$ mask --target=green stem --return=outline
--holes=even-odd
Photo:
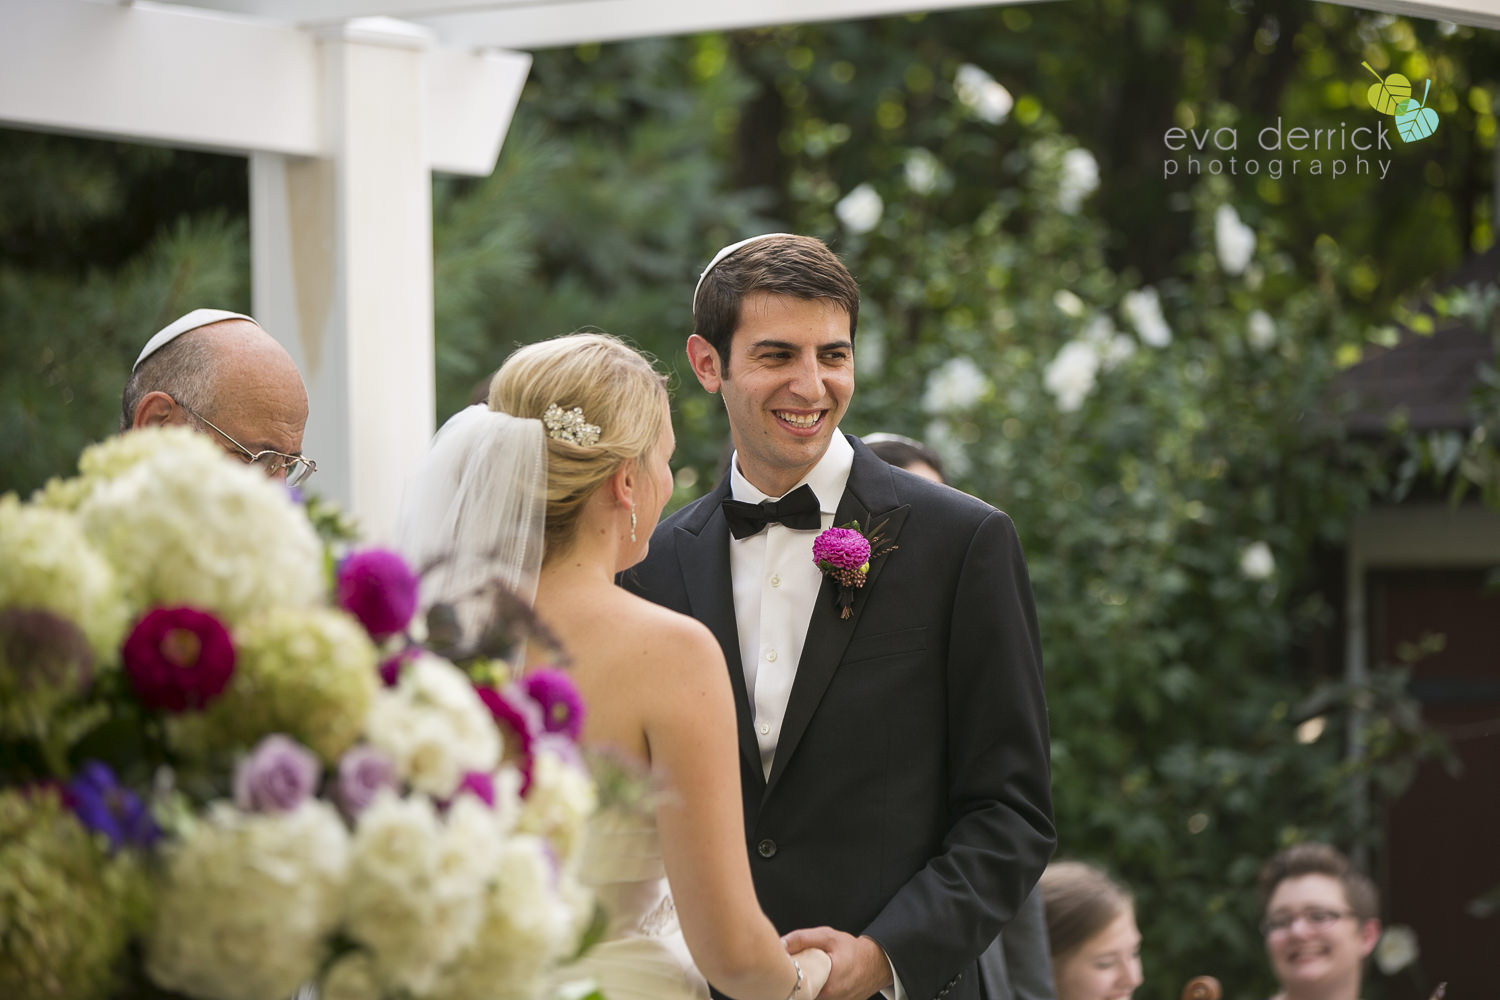
[[[1383,84],[1384,80],[1367,62],[1362,62],[1362,66],[1368,70]]]

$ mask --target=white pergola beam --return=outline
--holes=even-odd
[[[325,120],[320,35],[298,27],[178,6],[145,3],[111,4],[65,0],[0,0],[0,124],[240,154],[261,152],[324,158],[334,150],[334,129]],[[486,177],[492,170],[532,61],[526,53],[427,48],[421,94],[425,102],[427,162],[437,172]],[[351,28],[393,37],[412,30],[381,19],[357,19]],[[431,32],[418,29],[427,45]]]
[[[1500,30],[1500,0],[1326,0],[1341,5],[1429,20],[1450,22],[1494,30]]]
[[[315,39],[291,26],[249,21],[185,8],[164,8],[148,4],[118,5],[51,0],[5,0],[0,25],[0,124],[241,153],[257,149],[297,155],[318,155],[324,148],[317,96],[320,86]]]
[[[1003,6],[993,0],[948,0],[942,2],[903,0],[828,0],[815,4],[800,0],[720,0],[712,3],[701,0],[568,0],[560,3],[537,2],[501,6],[482,11],[414,17],[448,44],[503,45],[530,49],[661,36],[837,20],[860,19],[944,9]]]
[[[442,42],[453,46],[522,48],[530,49],[648,37],[833,20],[848,20],[967,7],[998,6],[1023,0],[739,0],[191,0],[197,6],[279,20],[307,23],[342,19],[365,14],[380,14],[418,22],[433,28]]]

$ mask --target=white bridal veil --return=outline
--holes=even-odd
[[[540,420],[517,418],[478,403],[456,413],[438,431],[421,461],[408,477],[397,521],[397,546],[422,576],[420,604],[423,611],[441,602],[454,606],[465,639],[473,640],[483,633],[495,604],[487,585],[499,581],[531,605],[542,560],[546,476],[545,431]]]

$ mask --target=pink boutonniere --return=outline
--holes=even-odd
[[[854,521],[848,526],[827,528],[815,538],[813,545],[813,559],[823,573],[838,583],[836,602],[842,620],[852,617],[852,605],[856,590],[864,585],[872,561],[896,549],[895,545],[884,545],[879,533],[884,524],[875,527],[868,535],[861,531],[859,521]]]

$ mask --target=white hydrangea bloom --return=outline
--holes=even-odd
[[[127,606],[113,568],[88,541],[77,518],[62,510],[22,504],[13,496],[0,497],[0,601],[0,607],[44,609],[72,622],[82,631],[96,657],[103,663],[111,663],[127,629]]]
[[[486,887],[484,916],[478,931],[445,970],[432,994],[454,1000],[532,1000],[538,994],[542,976],[573,948],[581,928],[578,915],[586,898],[565,874],[560,876],[552,864],[544,840],[520,834],[503,842],[497,875]]]
[[[596,787],[586,771],[548,749],[539,749],[534,756],[531,786],[523,803],[516,827],[519,832],[545,836],[564,859],[572,858],[581,844],[584,826],[598,804]]]
[[[420,791],[440,799],[451,798],[466,772],[492,772],[498,764],[502,745],[493,721],[466,676],[449,662],[425,653],[407,665],[396,688],[377,692],[368,720],[369,742],[390,756],[403,780]]]
[[[369,950],[380,982],[420,995],[430,992],[444,964],[473,936],[480,913],[475,893],[456,898],[440,894],[437,886],[443,836],[442,826],[431,800],[417,793],[404,798],[384,789],[360,816],[353,836],[348,891],[345,898],[344,927],[351,938]],[[455,932],[467,931],[466,937],[455,937]]]
[[[1261,581],[1269,579],[1275,572],[1275,559],[1269,547],[1264,541],[1255,541],[1242,550],[1239,569],[1242,575],[1251,581]]]
[[[349,841],[342,820],[328,803],[310,799],[289,813],[244,814],[225,802],[214,803],[204,820],[188,827],[180,840],[164,848],[153,923],[146,942],[146,968],[157,985],[206,1000],[253,1000],[291,996],[301,984],[314,978],[326,952],[326,941],[339,922],[339,899],[348,871]]]
[[[79,506],[78,517],[88,538],[115,568],[123,592],[136,610],[156,605],[186,605],[211,610],[233,625],[269,608],[314,606],[323,602],[322,548],[310,523],[284,487],[253,468],[231,460],[207,437],[195,434],[157,435],[156,447],[113,478],[98,482]],[[157,432],[142,429],[130,435],[151,435]]]
[[[1059,206],[1065,213],[1074,214],[1079,210],[1084,199],[1099,188],[1099,171],[1097,161],[1087,149],[1075,148],[1064,154],[1059,189]]]
[[[978,118],[990,124],[999,124],[1007,118],[1014,105],[1014,99],[1007,89],[981,68],[971,64],[962,64],[955,74],[954,87],[958,99]]]
[[[1222,269],[1229,275],[1239,275],[1246,271],[1254,253],[1256,238],[1255,231],[1243,223],[1234,207],[1226,203],[1219,206],[1215,212],[1214,227],[1216,251]]]
[[[913,192],[923,195],[930,194],[935,190],[942,171],[940,163],[930,151],[924,148],[916,148],[909,153],[904,166],[904,174],[907,185]]]
[[[1268,350],[1276,343],[1277,333],[1275,322],[1265,311],[1257,309],[1250,314],[1247,320],[1247,327],[1246,338],[1247,342],[1254,350],[1263,352]]]
[[[835,214],[846,229],[855,234],[862,234],[873,230],[879,222],[883,214],[883,201],[880,196],[870,184],[862,183],[846,194],[835,206]]]
[[[1167,346],[1172,341],[1172,332],[1163,315],[1159,295],[1154,287],[1125,293],[1121,307],[1143,343],[1158,348]]]
[[[1059,411],[1073,412],[1079,409],[1095,387],[1097,375],[1101,364],[1101,357],[1098,349],[1085,340],[1073,340],[1064,345],[1044,370],[1043,385],[1055,397]]]
[[[929,374],[923,396],[922,407],[925,412],[932,414],[952,413],[967,410],[980,400],[991,388],[990,380],[968,356],[958,356],[945,361]]]

